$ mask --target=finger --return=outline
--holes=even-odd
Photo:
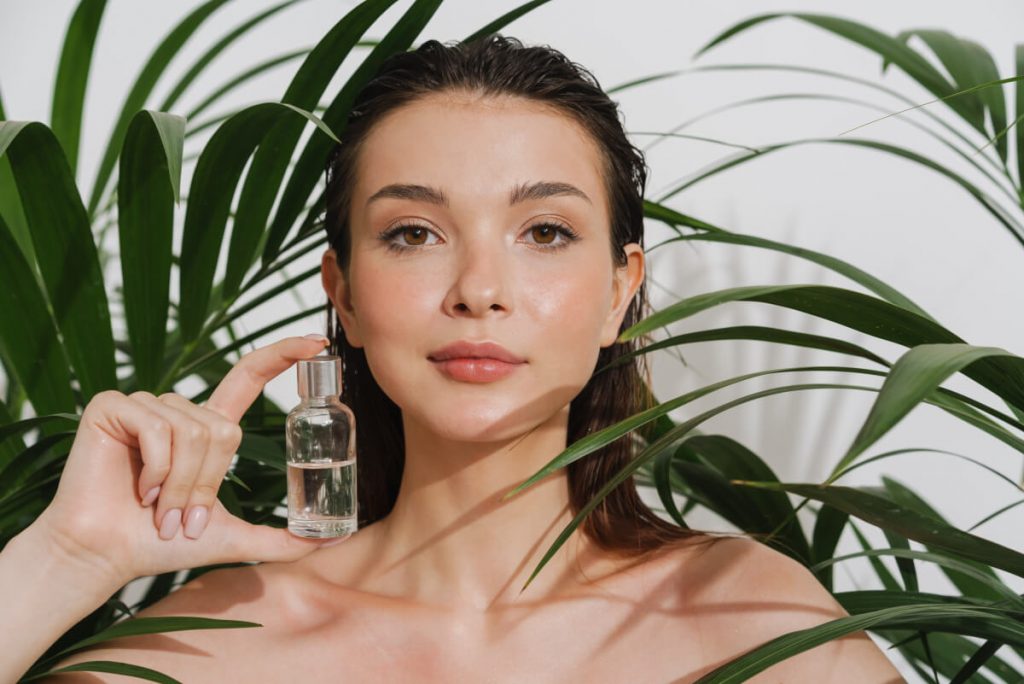
[[[138,483],[139,502],[145,502],[146,493],[163,481],[170,469],[171,457],[172,426],[161,413],[152,410],[144,404],[135,400],[135,394],[128,396],[115,390],[107,390],[96,395],[83,413],[83,421],[89,420],[119,441],[137,447],[143,466]]]
[[[182,512],[190,497],[195,482],[206,456],[210,439],[209,430],[205,424],[147,392],[139,392],[136,399],[160,414],[172,425],[171,452],[171,467],[162,483],[155,511],[155,522],[162,539],[170,539],[175,536],[181,524]]]
[[[182,526],[186,537],[194,539],[199,537],[208,523],[213,504],[226,473],[241,441],[242,431],[238,424],[232,423],[212,410],[198,406],[183,396],[172,393],[166,393],[158,397],[161,401],[178,409],[206,425],[210,435],[210,441],[207,452],[195,481],[188,501],[183,511]]]
[[[285,562],[294,561],[324,546],[341,542],[351,537],[339,538],[307,538],[296,535],[284,528],[276,528],[265,525],[253,524],[232,516],[231,523],[221,528],[225,536],[224,543],[216,546],[223,550],[223,557],[216,562],[236,562],[243,561],[272,562],[276,561]]]
[[[259,348],[245,354],[229,371],[215,389],[205,404],[206,408],[215,411],[234,423],[239,423],[243,415],[261,393],[266,383],[290,367],[298,360],[314,356],[322,350],[327,343],[327,338],[289,337],[264,347]]]

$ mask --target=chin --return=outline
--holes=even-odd
[[[474,407],[457,406],[446,407],[440,404],[433,404],[428,414],[417,415],[417,421],[423,429],[442,439],[459,442],[475,443],[498,442],[516,438],[533,429],[543,422],[543,418],[533,419],[514,407],[490,408],[478,405]]]
[[[505,442],[517,439],[530,432],[546,425],[567,422],[570,397],[558,398],[551,404],[549,396],[542,406],[535,397],[532,402],[511,403],[501,402],[488,403],[481,398],[469,398],[458,401],[436,401],[427,406],[409,407],[411,415],[403,408],[403,414],[415,416],[415,420],[422,429],[442,439],[458,442],[477,443]]]

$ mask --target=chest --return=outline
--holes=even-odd
[[[368,608],[347,610],[342,617],[309,629],[293,630],[264,616],[264,628],[217,631],[215,652],[224,656],[218,661],[233,663],[230,673],[203,672],[212,681],[290,681],[300,676],[305,684],[335,683],[342,679],[350,684],[390,682],[479,682],[483,684],[586,682],[590,684],[633,682],[638,684],[694,681],[712,653],[701,634],[687,628],[680,616],[652,610],[648,607],[591,600],[532,612],[527,609],[487,620],[418,615]]]

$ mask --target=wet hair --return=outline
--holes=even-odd
[[[578,123],[598,146],[602,162],[601,172],[609,210],[612,260],[618,266],[626,265],[625,245],[633,241],[643,246],[643,198],[648,170],[642,153],[630,143],[620,122],[618,109],[590,72],[549,46],[524,46],[518,39],[494,33],[466,42],[428,40],[415,49],[388,57],[355,98],[345,127],[327,163],[324,222],[328,241],[346,278],[351,255],[350,208],[360,150],[375,124],[397,109],[432,95],[465,94],[498,98],[517,97],[551,109]],[[329,350],[343,358],[343,401],[353,409],[358,421],[358,522],[361,528],[388,515],[397,497],[404,465],[404,439],[400,408],[381,390],[369,369],[363,349],[349,346],[332,305],[327,303]],[[602,549],[631,557],[704,534],[663,520],[641,500],[632,475],[609,493],[579,527]],[[642,354],[630,362],[593,375],[570,404],[567,440],[569,444],[653,405],[650,390],[650,372]],[[575,516],[637,452],[634,436],[630,434],[566,466],[570,505]],[[642,283],[624,315],[621,330],[639,321],[649,307],[645,287]],[[621,355],[631,353],[645,338],[621,342],[600,349],[595,371]]]

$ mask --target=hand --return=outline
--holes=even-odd
[[[290,337],[245,354],[223,379],[204,406],[197,405],[174,392],[158,396],[142,391],[126,395],[113,389],[96,394],[85,408],[54,499],[33,524],[52,542],[53,548],[119,586],[137,577],[219,563],[296,560],[333,540],[301,538],[285,529],[251,524],[230,514],[215,497],[241,441],[240,419],[262,391],[266,383],[292,366],[299,359],[312,357],[324,348],[325,338]]]

